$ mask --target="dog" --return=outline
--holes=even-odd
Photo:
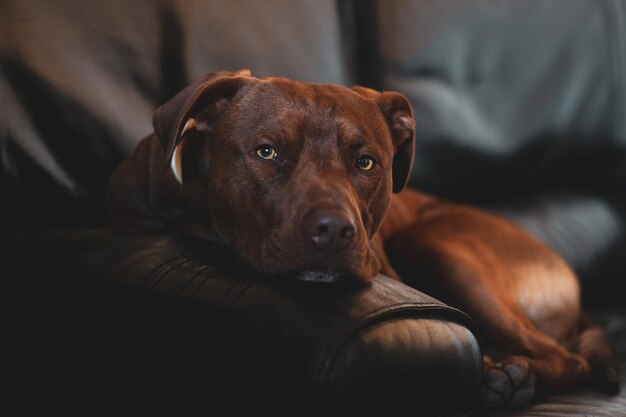
[[[611,394],[619,391],[619,372],[602,329],[581,312],[579,283],[573,271],[556,253],[518,227],[493,214],[406,188],[412,165],[415,143],[415,126],[412,108],[406,97],[396,92],[379,92],[368,88],[304,83],[280,78],[254,78],[248,70],[210,73],[189,85],[154,112],[154,133],[139,143],[133,155],[119,166],[111,177],[106,201],[109,226],[116,228],[144,228],[176,231],[199,236],[233,248],[248,264],[265,275],[310,274],[328,280],[352,280],[366,284],[379,272],[428,293],[468,313],[474,319],[485,340],[482,400],[487,407],[517,406],[539,397],[590,386]]]

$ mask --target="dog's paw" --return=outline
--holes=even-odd
[[[620,373],[619,366],[616,362],[609,360],[601,362],[593,363],[592,366],[593,370],[591,383],[594,389],[609,395],[617,395],[620,391]]]
[[[529,402],[535,396],[535,387],[536,379],[535,375],[531,372],[528,360],[520,357],[510,357],[498,363],[486,363],[481,393],[483,404],[489,408],[493,408],[505,405],[512,407],[519,407]]]

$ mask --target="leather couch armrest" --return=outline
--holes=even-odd
[[[471,319],[467,315],[407,286],[380,275],[368,286],[261,277],[234,258],[228,250],[192,237],[90,229],[86,230],[57,230],[23,236],[13,241],[10,261],[19,265],[14,275],[15,314],[26,321],[15,327],[14,347],[22,359],[19,372],[29,390],[33,382],[54,391],[106,392],[109,399],[130,392],[156,397],[182,395],[207,404],[235,393],[245,403],[246,398],[281,394],[281,398],[353,399],[362,404],[377,400],[418,405],[420,410],[457,411],[469,409],[477,396],[482,370],[481,351]]]

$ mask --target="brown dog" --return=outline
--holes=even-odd
[[[309,84],[278,78],[256,79],[247,71],[213,73],[193,83],[157,110],[154,119],[155,133],[141,142],[132,157],[120,165],[112,178],[107,198],[110,226],[170,229],[192,234],[231,246],[249,264],[266,275],[293,273],[330,280],[350,278],[366,282],[380,272],[427,292],[473,316],[486,341],[483,399],[488,406],[523,404],[537,394],[562,392],[590,384],[611,393],[619,388],[617,369],[601,329],[589,321],[580,310],[578,282],[572,271],[559,256],[519,228],[491,214],[412,191],[403,191],[409,175],[414,151],[414,125],[411,107],[405,96],[391,92],[380,93],[366,88]],[[385,247],[399,272],[408,272],[401,278],[388,261]]]

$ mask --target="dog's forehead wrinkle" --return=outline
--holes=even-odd
[[[331,135],[315,131],[303,133],[303,144],[301,160],[313,167],[323,172],[342,165],[342,160],[337,142]]]
[[[381,134],[369,123],[379,112],[376,106],[368,100],[356,94],[351,90],[340,86],[317,84],[296,83],[281,79],[271,79],[270,81],[254,86],[250,94],[240,101],[246,108],[243,112],[251,114],[258,114],[253,123],[260,129],[268,130],[280,124],[287,133],[294,137],[305,135],[304,129],[313,129],[318,140],[335,139],[339,136],[344,139],[361,138],[368,136],[374,137]],[[258,112],[258,102],[263,102],[264,112]]]
[[[304,109],[312,113],[323,113],[332,116],[342,113],[349,112],[354,112],[362,114],[376,108],[376,106],[369,100],[355,93],[351,90],[342,86],[326,84],[315,84],[295,82],[282,79],[273,79],[271,84],[266,84],[267,89],[266,91],[270,96],[294,107]]]
[[[339,130],[345,137],[352,138],[357,137],[362,139],[365,134],[364,130],[366,127],[363,123],[359,123],[347,117],[340,116],[336,118],[336,122]]]

